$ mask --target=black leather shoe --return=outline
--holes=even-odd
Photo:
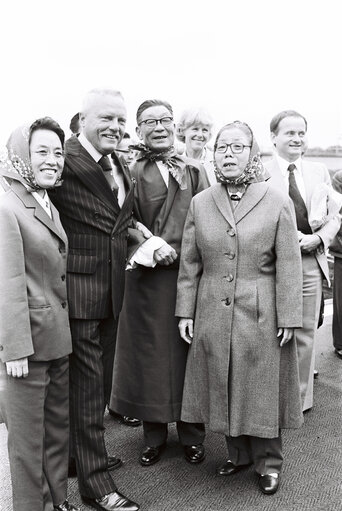
[[[108,456],[108,470],[110,471],[114,470],[118,468],[122,465],[122,460],[116,457],[112,456]],[[77,476],[76,463],[75,459],[70,457],[69,461],[68,470],[68,476],[69,478],[73,478]]]
[[[108,456],[108,470],[110,471],[114,470],[118,468],[123,464],[122,460],[116,457],[112,456]]]
[[[142,423],[141,422],[139,419],[127,416],[122,416],[122,423],[126,425],[126,426],[135,427],[141,426]]]
[[[192,464],[196,464],[202,462],[205,458],[205,450],[203,444],[198,444],[196,445],[184,446],[185,460]]]
[[[82,501],[86,504],[92,507],[101,511],[138,511],[140,508],[140,506],[127,498],[122,494],[118,492],[113,492],[107,495],[106,495],[100,499],[94,499],[82,496]]]
[[[274,494],[278,490],[279,484],[279,475],[276,477],[272,475],[267,474],[265,475],[260,475],[259,480],[259,487],[261,491],[265,494],[269,495]]]
[[[146,446],[142,452],[140,459],[140,463],[144,466],[148,466],[152,465],[156,463],[160,460],[161,454],[167,445],[165,443],[161,445],[154,447],[150,446]]]
[[[229,476],[234,474],[244,469],[249,467],[252,463],[241,465],[237,465],[233,464],[230,460],[226,460],[228,461],[216,469],[216,475],[221,476]]]
[[[319,373],[318,370],[315,369],[313,373],[314,379],[317,379],[319,377]]]
[[[54,505],[54,510],[61,511],[80,511],[80,508],[76,507],[72,504],[65,500],[61,505],[55,506]]]

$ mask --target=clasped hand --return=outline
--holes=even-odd
[[[317,249],[321,243],[321,239],[318,235],[314,234],[309,234],[307,235],[302,235],[302,238],[301,238],[299,243],[300,247],[302,253],[310,253]]]
[[[154,259],[158,264],[163,265],[167,265],[165,266],[172,264],[177,258],[178,257],[176,251],[167,243],[158,249],[154,251]]]
[[[10,376],[20,378],[22,377],[25,378],[27,377],[29,373],[28,364],[28,359],[29,358],[25,357],[23,358],[6,362],[6,366],[7,374]]]

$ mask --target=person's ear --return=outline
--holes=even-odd
[[[140,140],[143,140],[142,134],[139,126],[137,126],[135,130],[137,135]]]
[[[274,147],[276,147],[276,139],[277,137],[275,133],[273,132],[271,132],[270,135],[271,140]]]

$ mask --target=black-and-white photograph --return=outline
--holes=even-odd
[[[341,20],[338,0],[181,1],[133,0],[129,2],[76,0],[6,0],[1,6],[0,189],[0,511],[342,511],[342,143]]]

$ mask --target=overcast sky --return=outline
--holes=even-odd
[[[309,145],[325,147],[342,142],[341,19],[338,0],[245,0],[95,0],[22,1],[8,0],[7,6],[2,2],[0,41],[1,62],[0,127],[0,145],[4,144],[13,128],[47,114],[54,117],[69,135],[69,120],[78,110],[83,95],[91,88],[105,85],[122,91],[128,107],[128,131],[134,132],[136,107],[147,98],[167,99],[174,107],[176,121],[183,108],[201,105],[211,111],[217,129],[226,123],[238,119],[250,123],[261,146],[269,146],[269,122],[272,116],[283,109],[296,109],[308,118]]]

